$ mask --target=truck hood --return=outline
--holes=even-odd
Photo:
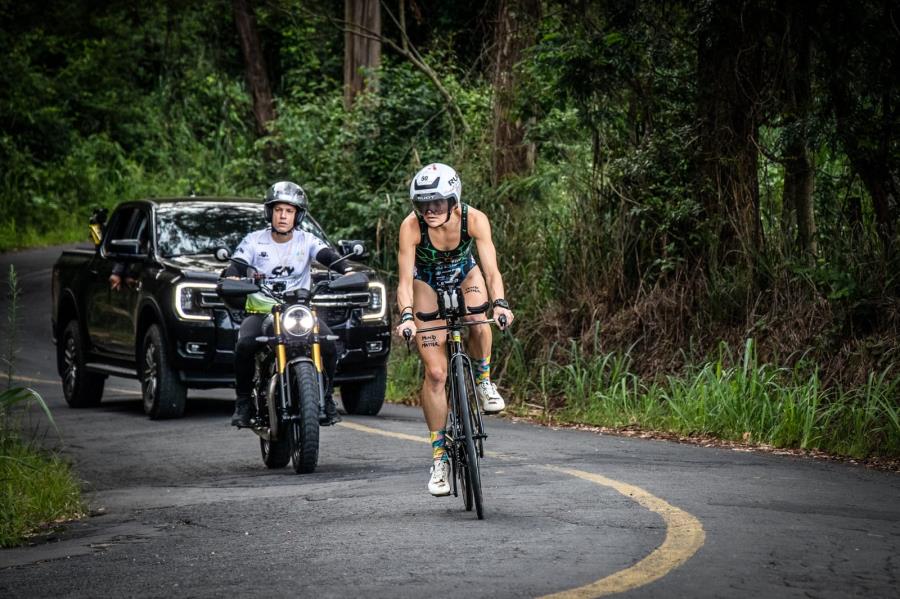
[[[223,269],[227,267],[230,262],[225,262],[219,261],[213,254],[199,254],[197,255],[190,255],[180,256],[163,259],[162,262],[167,266],[181,271],[183,275],[191,277],[204,278],[217,278]]]
[[[166,266],[181,271],[184,276],[203,279],[216,279],[219,275],[230,263],[229,261],[224,262],[220,261],[212,254],[198,254],[173,257],[161,260]],[[362,272],[370,276],[375,274],[374,270],[364,264],[348,260],[346,264],[351,267],[353,271]],[[314,281],[324,277],[327,270],[315,263],[311,270]]]

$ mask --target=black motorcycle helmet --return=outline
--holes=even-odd
[[[274,205],[278,203],[285,203],[294,206],[297,210],[294,224],[294,228],[297,228],[305,217],[308,207],[308,200],[306,194],[300,186],[290,181],[281,181],[272,185],[267,191],[264,204],[265,215],[267,223],[271,224],[273,215]]]

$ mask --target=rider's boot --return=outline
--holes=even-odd
[[[321,426],[330,426],[342,421],[342,418],[338,412],[332,395],[330,394],[324,398],[324,411],[320,413],[319,420]]]
[[[252,408],[250,395],[238,394],[235,401],[235,410],[231,422],[232,425],[240,428],[243,427],[251,427]]]

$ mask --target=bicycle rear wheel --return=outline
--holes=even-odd
[[[461,457],[464,464],[463,468],[467,485],[465,491],[467,509],[471,509],[468,500],[470,493],[478,520],[484,519],[479,460],[475,439],[477,429],[473,424],[473,415],[470,408],[470,394],[474,394],[474,389],[468,383],[465,369],[461,359],[457,359],[453,369],[456,382],[457,417],[462,427],[463,439]]]

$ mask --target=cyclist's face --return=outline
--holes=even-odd
[[[415,208],[417,213],[429,220],[429,217],[445,217],[448,209],[448,200],[443,198],[425,202],[415,202]]]

